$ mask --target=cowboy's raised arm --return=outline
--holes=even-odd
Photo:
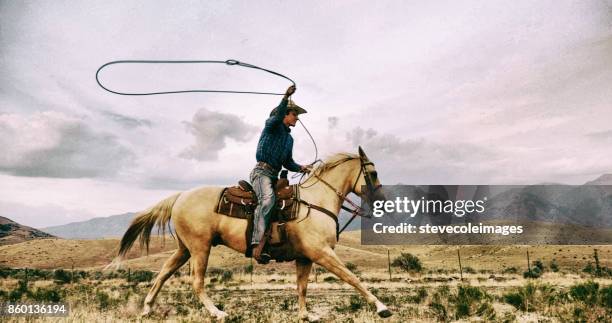
[[[296,88],[293,84],[287,90],[280,104],[276,109],[276,115],[269,117],[266,121],[266,129],[282,123],[287,110],[288,98],[295,92]]]
[[[265,124],[266,129],[273,127],[282,123],[283,120],[287,110],[288,100],[285,96],[279,105],[275,110],[276,110],[276,114],[270,117],[266,120],[266,126]]]

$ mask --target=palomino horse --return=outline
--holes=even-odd
[[[140,242],[148,247],[151,230],[155,225],[164,228],[172,218],[178,242],[178,249],[164,264],[144,301],[143,315],[149,314],[159,291],[166,280],[191,257],[194,290],[199,299],[212,316],[223,319],[227,314],[217,308],[207,294],[205,288],[205,274],[213,239],[230,248],[242,253],[246,250],[245,230],[248,221],[219,214],[214,211],[223,188],[217,187],[203,187],[176,194],[167,198],[151,208],[137,215],[122,238],[118,257],[115,262],[120,263],[136,239],[140,236]],[[386,318],[392,314],[383,303],[376,298],[342,262],[334,251],[337,240],[337,228],[334,219],[324,213],[313,208],[302,207],[297,219],[286,224],[287,238],[300,257],[296,260],[299,319],[316,321],[316,317],[308,314],[305,300],[308,281],[313,262],[319,264],[352,286],[365,297],[368,302],[375,305],[378,315]],[[359,154],[336,154],[317,167],[301,186],[300,199],[329,210],[337,215],[340,210],[345,196],[351,192],[355,193],[367,200],[384,199],[373,163],[369,161],[363,150],[359,146]]]

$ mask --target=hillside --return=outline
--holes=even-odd
[[[392,259],[404,252],[409,252],[419,257],[426,268],[439,269],[454,269],[457,265],[457,248],[461,249],[463,265],[477,269],[499,270],[505,267],[524,267],[526,250],[530,252],[532,259],[540,259],[548,263],[554,258],[564,268],[582,268],[592,260],[593,246],[560,246],[556,245],[538,246],[423,246],[418,245],[406,246],[361,245],[360,231],[344,232],[335,251],[343,261],[354,263],[360,268],[378,271],[384,271],[387,267],[387,251]],[[81,240],[47,239],[30,241],[10,245],[0,246],[0,266],[19,268],[25,267],[46,269],[75,267],[85,269],[101,269],[115,257],[119,243],[119,239]],[[171,254],[176,245],[172,238],[166,237],[164,246],[161,237],[153,236],[150,251],[148,256],[136,245],[130,252],[125,265],[130,268],[137,269],[159,270],[164,262]],[[250,259],[223,246],[214,247],[209,260],[209,267],[230,268],[243,268],[250,263]],[[257,265],[257,268],[293,273],[295,269],[294,263],[274,263],[264,266]],[[612,246],[597,246],[602,265],[612,266]]]
[[[604,174],[594,180],[585,183],[585,185],[612,185],[612,174]]]
[[[34,239],[49,238],[54,238],[54,236],[45,232],[26,226],[20,224],[9,219],[5,217],[0,217],[0,245],[14,244]]]

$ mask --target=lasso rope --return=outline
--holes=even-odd
[[[99,75],[100,71],[110,65],[123,64],[225,64],[229,66],[238,66],[261,70],[286,79],[290,81],[293,85],[297,85],[294,81],[286,76],[276,72],[250,64],[231,59],[223,61],[213,60],[124,60],[112,61],[100,66],[95,75],[96,81],[100,87],[109,92],[120,95],[137,96],[157,95],[168,94],[193,93],[221,93],[244,94],[280,95],[284,95],[284,93],[261,92],[251,91],[221,90],[196,89],[188,90],[163,91],[157,92],[126,93],[112,90],[106,87],[100,82]]]
[[[237,66],[264,71],[288,80],[295,86],[296,84],[293,80],[286,76],[277,72],[250,64],[231,59],[223,61],[217,60],[119,60],[109,62],[100,66],[96,72],[95,76],[97,84],[103,89],[114,94],[130,96],[144,96],[170,94],[195,93],[220,93],[243,94],[278,95],[284,95],[284,93],[263,92],[251,91],[221,90],[196,89],[168,91],[131,93],[121,92],[109,89],[100,82],[99,73],[105,68],[111,65],[122,64],[225,64],[229,66]],[[302,122],[298,118],[298,120],[309,136],[315,148],[315,157],[312,163],[308,165],[312,165],[318,161],[318,149],[315,140]]]

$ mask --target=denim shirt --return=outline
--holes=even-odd
[[[291,129],[282,122],[286,114],[288,101],[284,97],[277,109],[277,113],[266,120],[265,125],[260,136],[256,153],[256,158],[258,162],[265,162],[272,166],[275,170],[277,175],[283,166],[289,170],[295,172],[300,171],[301,167],[292,158],[293,139],[290,133]]]

